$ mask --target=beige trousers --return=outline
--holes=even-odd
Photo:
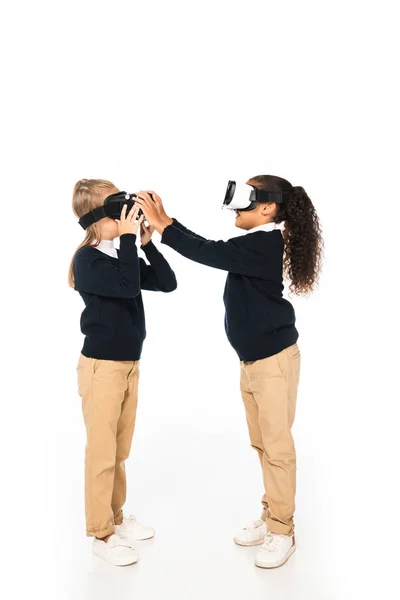
[[[90,359],[81,354],[78,365],[78,388],[82,401],[82,407],[87,436],[85,456],[85,494],[86,532],[88,536],[104,537],[113,533],[115,525],[121,523],[123,516],[122,510],[126,499],[126,486],[125,461],[129,456],[135,423],[138,395],[139,361],[117,361]]]
[[[274,356],[252,362],[241,362],[241,391],[245,407],[251,445],[258,453],[262,468],[265,493],[262,499],[263,511],[261,518],[266,521],[269,530],[274,533],[291,535],[294,530],[293,516],[295,508],[296,474],[296,453],[291,431],[295,416],[296,400],[300,369],[300,354],[297,343]]]

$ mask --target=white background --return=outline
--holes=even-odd
[[[355,597],[397,597],[396,554],[398,558],[398,331],[398,176],[399,102],[395,2],[250,1],[47,2],[4,3],[0,14],[2,65],[1,121],[3,233],[2,296],[1,568],[3,596],[65,599],[120,598],[154,599],[253,598],[337,600]],[[164,247],[179,280],[179,290],[170,295],[144,293],[148,333],[143,354],[137,427],[129,467],[129,509],[158,529],[155,540],[140,547],[141,561],[130,569],[114,569],[92,557],[90,543],[84,536],[83,495],[84,432],[74,372],[82,341],[78,325],[83,302],[66,284],[67,265],[83,234],[71,212],[71,192],[76,179],[97,177],[110,179],[122,189],[154,188],[162,197],[168,212],[199,233],[215,240],[236,235],[232,216],[219,210],[228,178],[244,181],[256,174],[277,174],[305,187],[316,206],[324,228],[327,257],[319,291],[307,300],[295,299],[303,362],[295,434],[298,455],[297,552],[285,567],[271,572],[254,568],[254,551],[233,546],[235,531],[258,516],[262,490],[257,455],[250,449],[238,385],[238,360],[224,337],[222,296],[225,274],[190,262]]]

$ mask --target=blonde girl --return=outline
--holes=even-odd
[[[146,336],[145,319],[141,290],[169,292],[177,288],[174,272],[152,241],[153,228],[145,224],[136,204],[128,211],[125,204],[118,220],[105,217],[87,227],[85,238],[73,256],[69,272],[69,283],[81,296],[85,304],[80,323],[84,341],[78,365],[78,387],[81,398],[87,437],[85,460],[85,484],[86,534],[94,537],[92,552],[113,565],[127,565],[137,561],[137,554],[133,547],[134,540],[151,538],[154,534],[153,528],[140,525],[133,516],[125,518],[123,512],[126,496],[126,481],[125,462],[129,455],[135,424],[138,393],[139,365],[143,342]],[[73,191],[73,210],[76,217],[80,218],[103,205],[106,198],[120,191],[110,181],[99,179],[84,179],[77,182]],[[141,248],[148,262],[138,256],[136,240],[140,230]],[[120,250],[114,247],[114,239],[120,237]]]

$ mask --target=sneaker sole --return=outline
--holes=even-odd
[[[233,540],[237,545],[247,547],[255,546],[263,544],[264,539],[264,535],[263,538],[262,538],[258,540],[247,542],[241,541],[235,538],[233,538]]]
[[[155,537],[155,533],[153,530],[153,533],[145,537],[135,537],[130,538],[129,536],[125,536],[117,531],[118,535],[123,539],[126,541],[134,543],[134,542],[139,541],[146,541]]]
[[[255,561],[255,565],[260,568],[270,569],[277,568],[282,566],[289,560],[290,556],[294,553],[296,549],[296,545],[293,545],[285,557],[285,558],[278,562],[273,565],[265,565],[258,563],[257,562],[257,558]]]
[[[153,534],[146,537],[138,538],[131,538],[135,541],[146,541],[150,539],[153,539],[155,536],[155,534]]]
[[[149,540],[154,538],[155,536],[154,534],[151,536],[143,538],[134,538],[126,537],[120,534],[118,534],[124,541],[129,543],[133,544],[136,542],[148,541]]]
[[[93,555],[97,557],[114,566],[128,566],[134,564],[138,561],[138,557],[137,557],[133,559],[126,559],[128,558],[112,561],[110,560],[106,557],[101,554],[94,552],[93,551]]]

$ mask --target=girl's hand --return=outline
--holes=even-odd
[[[173,220],[166,214],[160,197],[153,191],[142,191],[137,194],[136,203],[141,207],[149,224],[157,230],[161,234],[168,225],[172,224]]]
[[[139,228],[144,219],[143,215],[138,219],[138,215],[140,207],[135,204],[127,215],[127,205],[124,205],[121,212],[120,219],[115,221],[118,223],[118,230],[119,236],[130,233],[136,235]]]
[[[142,222],[140,227],[141,233],[141,242],[142,246],[144,246],[149,243],[150,239],[151,240],[154,229],[154,227],[150,226],[152,225],[146,226],[144,222]]]
[[[168,219],[169,218],[166,213],[161,199],[156,192],[155,192],[151,190],[146,190],[145,192],[151,196],[160,214],[164,219]]]

